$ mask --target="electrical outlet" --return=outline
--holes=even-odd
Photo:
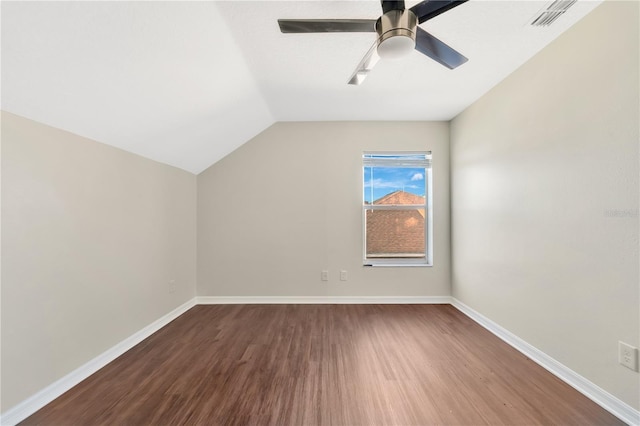
[[[321,281],[328,281],[328,271],[326,270],[322,270],[321,273]]]
[[[638,371],[638,349],[627,344],[619,340],[619,363],[624,366],[634,371]]]
[[[176,289],[176,285],[175,280],[170,280],[168,284],[168,292],[171,293],[175,293]]]
[[[347,281],[347,276],[348,278],[347,271],[345,270],[341,270],[340,273],[340,280],[343,281]]]

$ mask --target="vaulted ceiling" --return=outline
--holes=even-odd
[[[598,5],[600,1],[580,0],[549,27],[532,27],[530,21],[552,1],[496,1],[472,0],[420,25],[470,59],[453,72],[417,52],[398,61],[381,61],[360,87],[345,84],[375,39],[375,33],[281,34],[277,24],[277,18],[352,18],[375,19],[381,14],[380,1],[321,1],[124,2],[47,2],[5,1],[1,2],[2,44],[2,109],[13,113],[195,173],[199,173],[277,121],[386,120],[449,120],[457,115]],[[407,7],[418,2],[407,0]]]

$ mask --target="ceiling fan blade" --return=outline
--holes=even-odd
[[[405,8],[405,4],[404,0],[398,0],[400,1],[392,0],[381,0],[382,10],[383,8],[383,14],[388,12],[392,10],[404,10]]]
[[[354,73],[353,73],[348,82],[348,84],[354,85],[358,85],[362,83],[369,73],[373,68],[380,58],[377,52],[377,40],[373,45],[368,51],[360,62]]]
[[[437,0],[424,0],[409,9],[417,16],[419,24],[420,24],[464,3],[469,0],[447,0],[443,1]]]
[[[467,58],[443,42],[425,31],[421,28],[417,26],[416,37],[416,49],[422,53],[450,69],[453,69],[468,61],[468,58]]]
[[[376,20],[366,19],[277,19],[282,33],[312,33],[335,32],[375,32],[375,26]]]

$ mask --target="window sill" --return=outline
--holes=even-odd
[[[430,267],[434,266],[432,264],[420,263],[364,263],[363,266],[366,267]]]

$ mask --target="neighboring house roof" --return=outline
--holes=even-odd
[[[425,198],[421,196],[403,191],[402,190],[398,190],[382,197],[374,201],[373,204],[388,205],[393,205],[424,204]]]
[[[412,210],[368,210],[366,214],[367,228],[367,256],[391,256],[403,254],[407,255],[425,253],[425,209],[414,209]],[[424,197],[402,191],[396,191],[372,202],[378,205],[393,205],[424,204]]]

